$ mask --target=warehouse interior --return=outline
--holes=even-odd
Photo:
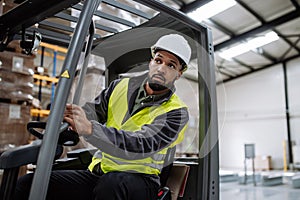
[[[300,137],[298,133],[300,129],[299,77],[300,73],[300,0],[162,0],[162,4],[186,14],[192,19],[211,30],[213,43],[215,80],[217,97],[218,129],[219,161],[220,199],[297,199],[300,194]],[[55,94],[55,90],[72,35],[82,7],[78,0],[75,5],[44,20],[25,30],[27,38],[32,40],[32,36],[41,37],[40,46],[29,56],[21,46],[22,34],[16,36],[0,54],[0,114],[1,118],[0,137],[0,152],[33,142],[36,138],[27,132],[26,125],[31,120],[47,121],[49,110]],[[144,23],[157,14],[155,11],[135,1],[125,0],[105,0],[94,17],[96,24],[95,38],[97,39],[130,29]],[[199,156],[197,130],[199,125],[198,84],[197,62],[192,60],[187,71],[176,85],[178,95],[188,104],[190,111],[190,120],[185,141],[178,146],[178,156],[185,157]],[[80,99],[80,105],[92,100],[106,86],[105,67],[104,60],[91,54],[86,80]],[[28,1],[17,0],[1,0],[0,16]],[[76,79],[71,91],[69,102],[76,91]],[[82,142],[74,148],[89,147],[88,143]],[[114,9],[118,6],[127,8],[127,11]],[[83,63],[83,55],[81,55],[79,69]],[[67,147],[66,151],[70,150],[75,147]]]

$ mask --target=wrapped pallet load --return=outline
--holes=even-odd
[[[23,53],[15,51],[13,52],[9,51],[0,52],[0,116],[1,120],[0,133],[0,152],[10,148],[28,143],[29,134],[26,129],[26,125],[31,119],[30,112],[31,104],[33,97],[33,81],[34,57],[36,56],[21,54]]]

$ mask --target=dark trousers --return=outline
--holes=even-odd
[[[58,170],[51,173],[47,195],[47,200],[113,200],[156,200],[159,185],[153,181],[148,177],[141,174],[121,172],[113,172],[101,175],[102,176],[96,175],[87,170]],[[28,174],[19,178],[16,189],[15,196],[15,200],[27,200],[29,196],[31,183],[32,182],[33,174]]]

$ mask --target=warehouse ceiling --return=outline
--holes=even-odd
[[[213,36],[217,76],[217,82],[226,82],[246,75],[254,72],[289,60],[300,56],[300,0],[236,0],[236,4],[228,9],[202,22],[211,28]],[[279,39],[263,46],[253,49],[230,59],[225,59],[220,56],[220,52],[244,42],[252,38],[263,35],[273,30],[279,37]],[[182,11],[188,13],[194,10],[198,7],[210,1],[211,0],[166,0],[165,2]]]
[[[215,52],[216,74],[216,78],[218,83],[229,81],[277,64],[285,62],[300,56],[300,0],[235,0],[235,4],[231,7],[211,17],[200,22],[211,28],[212,32]],[[111,34],[133,27],[146,21],[155,14],[152,10],[133,1],[125,0],[105,0],[96,14],[96,37],[101,37]],[[42,21],[38,25],[44,36],[50,42],[54,39],[59,44],[64,45],[69,41],[73,31],[74,24],[77,20],[76,11],[80,11],[82,7],[80,1],[72,0],[61,1],[53,0],[59,4],[63,4],[60,2],[69,2],[73,5],[72,10],[67,9],[48,18]],[[221,57],[221,53],[230,48],[240,44],[244,44],[251,39],[263,36],[271,31],[278,37],[275,41],[228,58]],[[206,4],[213,0],[162,0],[163,3],[185,13],[189,13]],[[16,0],[12,2],[17,5],[29,1]],[[122,8],[124,12],[116,13],[115,8]],[[12,0],[4,0],[4,2],[11,3]],[[26,30],[33,32],[33,29]],[[230,0],[220,0],[224,2]],[[59,27],[59,32],[56,27]]]

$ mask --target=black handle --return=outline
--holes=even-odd
[[[34,121],[27,123],[27,129],[31,134],[35,136],[39,139],[43,139],[43,133],[35,129],[37,128],[41,129],[45,129],[46,125],[46,122]]]
[[[68,128],[69,127],[68,123],[64,122],[61,126],[59,131],[60,133],[58,141],[58,144],[66,146],[73,146],[75,145],[80,141],[78,133]],[[39,139],[43,139],[43,131],[36,130],[39,129],[45,129],[46,127],[46,122],[34,121],[31,122],[27,123],[27,129],[31,134],[35,136]]]

